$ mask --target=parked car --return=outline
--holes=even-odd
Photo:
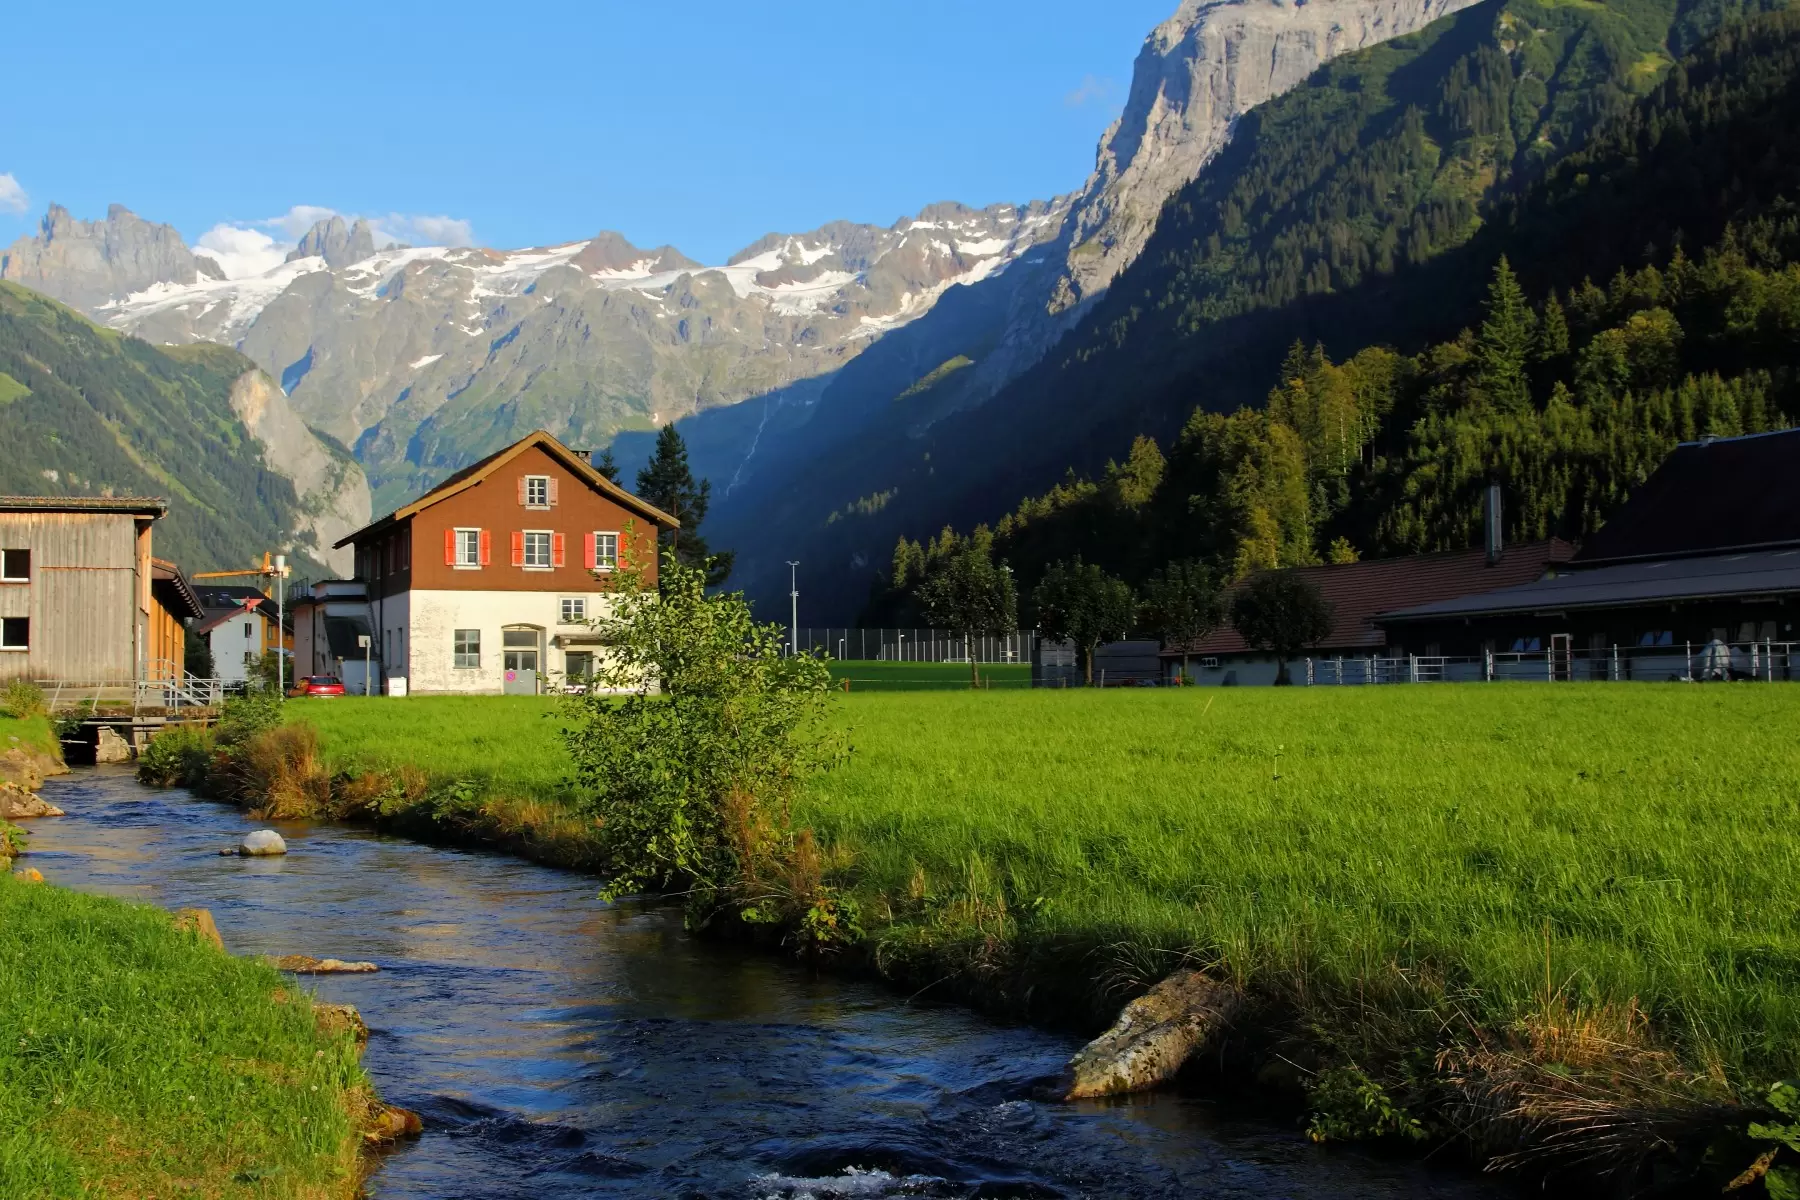
[[[347,693],[341,679],[329,676],[314,676],[300,679],[288,693],[290,697],[319,697],[342,696]]]

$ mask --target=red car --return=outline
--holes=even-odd
[[[337,677],[323,676],[314,676],[300,679],[289,694],[296,697],[321,697],[342,696],[346,694],[343,683]]]

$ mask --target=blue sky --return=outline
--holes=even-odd
[[[615,228],[640,245],[670,243],[711,264],[767,232],[805,230],[837,218],[885,225],[934,201],[1019,202],[1077,188],[1091,168],[1096,140],[1121,108],[1143,37],[1176,9],[1176,0],[954,0],[875,3],[776,2],[376,3],[141,5],[18,5],[9,15],[9,43],[32,51],[9,56],[7,92],[15,102],[0,132],[0,246],[33,229],[51,200],[91,219],[113,201],[178,228],[191,243],[222,223],[262,231],[285,246],[311,206],[376,217],[406,241],[459,240],[504,247],[562,242]]]

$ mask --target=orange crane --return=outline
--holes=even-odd
[[[189,578],[196,580],[218,578],[231,578],[250,577],[273,578],[287,575],[285,563],[279,565],[273,561],[270,554],[265,552],[261,566],[254,566],[247,570],[235,571],[219,571],[195,573]]]
[[[284,579],[289,573],[285,555],[275,555],[265,552],[261,566],[242,571],[224,571],[197,573],[191,576],[192,580],[253,577],[263,579]],[[278,673],[277,678],[277,694],[285,690],[285,656],[289,651],[284,610],[285,592],[277,585],[277,619],[276,624]]]

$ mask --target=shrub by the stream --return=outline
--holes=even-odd
[[[38,685],[26,679],[16,678],[9,681],[0,692],[0,709],[13,718],[23,720],[45,715],[48,711],[45,695]]]
[[[139,781],[153,787],[202,787],[207,779],[214,752],[214,736],[210,731],[194,726],[177,726],[156,735],[144,749],[137,760],[136,774]]]
[[[812,945],[831,945],[856,937],[856,915],[831,880],[846,864],[792,824],[791,807],[803,783],[842,758],[845,739],[828,725],[830,674],[823,656],[782,654],[781,627],[756,624],[741,594],[706,594],[704,573],[665,558],[659,594],[627,577],[596,627],[610,650],[595,692],[572,701],[567,740],[580,802],[597,823],[615,895],[646,888],[684,889],[695,923],[727,910],[751,921],[785,927]]]

